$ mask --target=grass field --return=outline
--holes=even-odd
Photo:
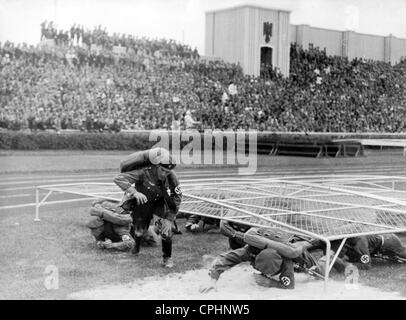
[[[108,284],[125,284],[137,278],[183,271],[202,267],[202,256],[206,254],[213,254],[227,249],[226,242],[223,237],[215,233],[201,233],[192,235],[185,232],[181,235],[175,235],[173,257],[176,262],[175,267],[171,270],[160,267],[161,257],[161,247],[143,247],[140,256],[136,257],[127,252],[109,252],[97,248],[89,231],[84,225],[88,216],[87,208],[74,207],[45,212],[40,223],[33,222],[32,214],[25,214],[18,217],[10,216],[2,219],[0,225],[0,240],[2,244],[1,254],[2,260],[0,268],[0,299],[63,299],[71,292]],[[45,278],[45,268],[50,265],[55,265],[59,272],[59,290],[47,290],[44,284]],[[183,225],[181,219],[179,223]]]
[[[204,267],[204,255],[214,256],[228,249],[227,239],[215,230],[205,233],[190,234],[184,230],[184,219],[177,220],[183,234],[174,236],[173,256],[176,266],[171,270],[160,268],[161,254],[161,247],[143,247],[140,257],[134,257],[130,253],[108,252],[96,248],[94,241],[85,225],[88,216],[88,206],[83,203],[72,203],[68,205],[52,206],[42,210],[42,220],[39,224],[33,221],[32,209],[24,209],[17,212],[6,210],[0,211],[0,275],[0,299],[65,299],[69,293],[109,284],[125,284],[142,277],[183,272]],[[100,170],[116,170],[117,162],[125,153],[102,153],[98,152],[88,153],[79,152],[75,153],[52,152],[31,153],[17,152],[2,153],[0,157],[0,165],[2,177],[12,173],[24,172],[28,174],[46,172]],[[286,157],[259,158],[260,167],[277,168],[281,166],[287,167],[319,165],[325,169],[355,165],[362,167],[382,164],[394,166],[405,160],[400,156],[377,155],[376,157],[332,159],[321,159]],[[401,292],[406,298],[406,264],[401,265],[387,262],[374,261],[374,269],[367,271],[360,271],[360,283],[386,290]],[[59,290],[47,290],[44,283],[46,277],[45,270],[48,265],[56,265],[59,273]],[[333,279],[344,280],[342,275],[333,275]],[[56,165],[55,158],[59,161]]]

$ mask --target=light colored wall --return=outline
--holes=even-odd
[[[210,12],[206,14],[206,41],[205,55],[210,56],[215,56],[223,58],[225,61],[233,63],[242,62],[244,59],[244,46],[245,20],[246,18],[244,8],[236,8],[228,11]]]
[[[362,58],[390,62],[394,64],[398,62],[402,56],[406,56],[406,39],[401,39],[391,36],[386,37],[374,35],[357,33],[352,31],[341,31],[318,28],[307,25],[291,25],[290,30],[291,42],[301,45],[308,50],[309,43],[313,43],[315,47],[322,49],[326,48],[327,55],[347,56],[349,59]]]
[[[398,63],[402,57],[406,58],[406,39],[401,39],[394,37],[389,37],[391,41],[391,45],[390,56],[391,62],[396,63]]]
[[[383,61],[385,60],[385,37],[363,34],[356,33],[354,32],[350,32],[348,47],[348,59],[361,58],[370,59],[374,60]]]
[[[212,12],[208,12],[210,13],[206,13],[205,26],[205,55],[208,56],[213,56],[214,54],[213,42],[214,38],[213,32],[214,30],[214,13]]]
[[[325,48],[328,55],[342,55],[342,38],[343,36],[341,31],[331,30],[321,28],[317,28],[306,25],[300,25],[298,26],[291,26],[291,30],[295,30],[294,31],[295,38],[291,37],[292,42],[296,42],[296,33],[300,35],[300,40],[304,48],[307,49],[310,42],[316,47],[320,47],[321,50]]]

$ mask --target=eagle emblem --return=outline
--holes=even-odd
[[[265,41],[267,44],[272,36],[272,34],[273,24],[269,22],[264,22],[263,27],[263,34],[265,37]]]

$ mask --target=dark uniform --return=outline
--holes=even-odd
[[[270,287],[275,287],[285,289],[294,289],[294,263],[299,264],[303,264],[307,269],[312,267],[316,264],[308,252],[305,250],[306,246],[302,242],[298,242],[294,235],[284,232],[279,229],[261,228],[250,228],[244,235],[243,239],[246,244],[245,246],[222,254],[213,262],[209,272],[210,277],[217,280],[223,272],[240,263],[245,262],[250,262],[255,269],[262,273],[259,275],[255,275],[256,281],[259,285]],[[270,278],[279,274],[279,281]],[[296,241],[298,245],[293,245]],[[310,243],[306,242],[310,248]]]
[[[381,255],[394,258],[395,256],[406,260],[406,248],[395,234],[385,234],[381,235],[371,235],[347,239],[346,243],[343,249],[343,253],[347,256],[349,261],[355,263],[363,269],[369,269],[371,266],[371,256],[376,255]]]
[[[164,260],[171,257],[172,249],[172,224],[178,212],[181,201],[182,195],[178,180],[174,172],[171,170],[164,180],[160,180],[157,173],[158,165],[152,165],[144,168],[119,174],[114,178],[114,182],[124,191],[128,191],[132,187],[146,196],[147,202],[143,204],[137,204],[136,200],[129,197],[122,202],[122,206],[125,210],[129,210],[133,219],[135,244],[133,249],[133,253],[138,253],[142,236],[146,233],[150,224],[152,218],[156,228],[162,239],[162,248]]]
[[[122,251],[131,249],[134,243],[134,241],[130,234],[130,230],[132,221],[131,216],[115,203],[110,201],[102,200],[98,200],[93,203],[90,212],[91,217],[86,224],[91,230],[91,234],[95,237],[97,245],[101,248],[106,249],[113,249]]]

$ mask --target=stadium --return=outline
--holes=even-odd
[[[0,299],[251,300],[318,300],[405,299],[406,256],[371,247],[356,261],[350,257],[360,242],[379,238],[381,249],[394,241],[406,252],[406,39],[396,35],[385,36],[290,23],[294,10],[269,8],[256,4],[237,5],[204,11],[205,52],[177,40],[110,31],[103,26],[84,25],[73,22],[65,29],[49,19],[38,24],[38,38],[35,45],[6,40],[0,44],[0,220],[1,258]],[[129,228],[118,240],[95,232],[107,221],[114,226],[110,220],[103,220],[108,214],[130,222],[121,225]],[[229,264],[221,259],[231,252],[243,253],[251,256]],[[269,249],[278,257],[263,261],[257,257]],[[223,224],[244,226],[227,235]],[[293,273],[286,283],[283,267],[290,265]],[[230,238],[243,241],[238,249],[232,248]],[[311,255],[311,265],[294,260]],[[286,243],[277,239],[279,233],[291,236]],[[145,219],[141,210],[152,210]],[[256,248],[259,237],[265,246]],[[275,265],[274,272],[264,272]],[[172,219],[166,212],[175,211]],[[339,262],[346,267],[340,271]]]

